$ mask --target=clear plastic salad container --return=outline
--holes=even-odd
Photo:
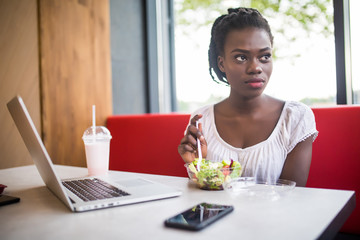
[[[185,164],[188,174],[189,178],[194,182],[195,182],[200,189],[209,190],[223,190],[223,186],[224,182],[230,182],[231,179],[240,177],[242,173],[242,167],[240,163],[236,161],[230,160],[229,161],[225,160],[221,162],[212,162],[208,160],[201,160],[199,172],[197,168],[198,163],[198,159],[194,159],[196,160],[191,163]]]

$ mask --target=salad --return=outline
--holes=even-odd
[[[242,172],[242,168],[241,164],[237,161],[232,160],[224,160],[221,162],[212,162],[208,160],[202,159],[200,163],[200,169],[198,172],[197,167],[199,160],[195,159],[192,163],[186,164],[189,176],[201,189],[212,190],[222,190],[223,188],[222,184],[229,181],[233,178],[240,177]]]

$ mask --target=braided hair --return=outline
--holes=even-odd
[[[225,38],[229,32],[235,29],[243,29],[249,27],[253,27],[265,30],[268,33],[272,46],[273,42],[273,36],[269,25],[266,19],[262,16],[258,10],[251,8],[228,8],[228,14],[222,15],[216,19],[212,27],[211,32],[211,37],[210,44],[208,52],[209,64],[209,71],[211,76],[214,81],[218,83],[222,82],[229,85],[225,74],[219,69],[217,61],[219,55],[223,54],[224,48]],[[215,72],[217,79],[213,76]]]

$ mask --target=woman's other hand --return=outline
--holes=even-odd
[[[200,141],[202,157],[206,159],[207,151],[207,144],[205,139],[203,135],[202,134],[202,125],[200,122],[197,130],[196,126],[196,122],[203,117],[202,116],[201,114],[197,114],[199,115],[196,115],[191,119],[190,124],[187,129],[186,132],[185,136],[181,139],[180,145],[178,147],[178,151],[185,163],[190,163],[195,160],[198,156],[197,145],[197,139],[199,138]]]

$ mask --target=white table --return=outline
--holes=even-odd
[[[332,239],[355,207],[355,191],[345,191],[305,188],[297,187],[288,195],[275,201],[270,199],[244,197],[232,198],[223,191],[206,191],[198,189],[185,178],[143,174],[139,174],[148,180],[158,181],[182,190],[182,196],[174,198],[111,208],[81,213],[73,213],[47,189],[34,165],[0,170],[0,183],[7,185],[4,194],[21,197],[20,203],[0,207],[0,236],[1,240],[14,239],[18,240],[25,239],[122,239],[164,239],[168,240],[179,239],[280,239]],[[236,210],[200,232],[192,232],[164,227],[164,220],[194,205],[203,201],[212,203],[233,204]],[[57,165],[55,168],[61,178],[67,178],[83,176],[87,174],[86,168],[82,168]],[[108,173],[120,177],[128,176],[137,173],[117,172]]]

